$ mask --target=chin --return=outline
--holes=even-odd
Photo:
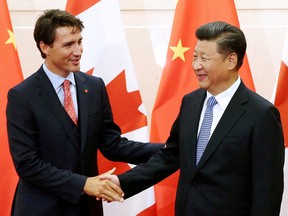
[[[80,69],[80,65],[79,67],[75,67],[71,68],[71,72],[78,72]]]
[[[208,86],[203,83],[200,82],[199,85],[200,88],[206,90],[208,89]]]

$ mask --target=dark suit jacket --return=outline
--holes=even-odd
[[[230,102],[212,135],[198,166],[195,165],[196,145],[199,120],[204,100],[206,96],[206,91],[199,89],[187,95],[183,98],[180,112],[171,130],[170,136],[167,141],[167,147],[156,154],[145,164],[141,164],[127,173],[119,175],[120,184],[127,198],[128,197],[160,181],[180,168],[180,174],[177,191],[175,210],[175,215],[180,216],[278,216],[283,192],[283,178],[284,146],[282,129],[278,110],[270,103],[255,93],[249,90],[241,83]]]
[[[67,215],[71,216],[78,215],[82,206],[87,210],[91,207],[92,215],[102,215],[102,205],[93,198],[81,195],[87,177],[98,175],[96,152],[98,148],[109,160],[128,162],[136,164],[145,161],[153,154],[160,149],[162,145],[157,145],[130,141],[120,137],[121,132],[119,128],[114,122],[105,86],[102,79],[79,72],[75,73],[79,114],[79,126],[75,126],[63,108],[49,79],[41,67],[37,72],[9,91],[8,95],[7,116],[9,141],[11,154],[18,174],[20,178],[15,195],[13,209],[14,215],[25,216],[62,216]]]

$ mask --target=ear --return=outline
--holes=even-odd
[[[227,58],[228,62],[228,69],[230,70],[234,70],[236,66],[238,61],[238,57],[236,53],[232,53],[230,54],[229,54]]]
[[[39,45],[41,50],[46,56],[49,55],[50,46],[46,45],[43,41],[40,41]]]

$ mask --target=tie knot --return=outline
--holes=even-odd
[[[213,108],[215,104],[216,106],[217,102],[217,101],[214,96],[213,96],[209,98],[207,102],[207,107]]]
[[[70,87],[70,81],[66,79],[65,79],[63,83],[64,88]]]

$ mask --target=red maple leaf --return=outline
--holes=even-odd
[[[138,108],[142,103],[139,91],[127,92],[126,85],[125,71],[122,71],[119,75],[112,80],[106,87],[108,92],[110,102],[112,109],[114,120],[119,126],[123,133],[129,132],[145,126],[147,125],[147,119],[145,115],[138,110]],[[114,162],[107,160],[98,150],[98,161],[99,173],[103,173],[115,167],[117,168],[115,174],[119,174],[125,172],[130,169],[127,163]],[[85,73],[92,75],[94,67]]]
[[[92,68],[86,72],[86,74],[93,75],[94,68]]]
[[[128,93],[126,88],[125,69],[107,85],[107,89],[112,109],[114,120],[120,127],[123,133],[127,133],[147,125],[147,119],[145,115],[138,110],[138,108],[142,103],[142,102],[139,90]]]

